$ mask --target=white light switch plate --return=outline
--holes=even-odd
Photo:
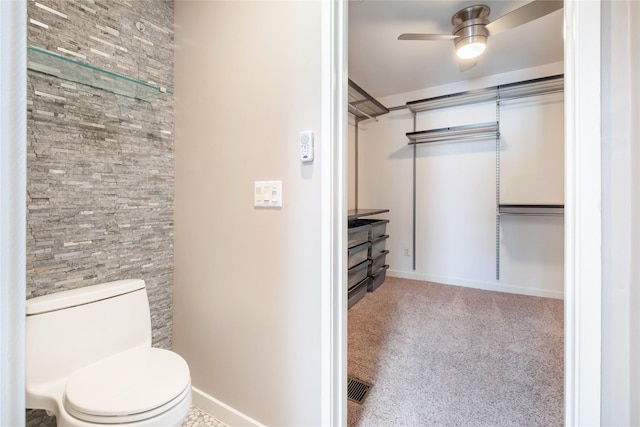
[[[282,207],[282,181],[254,181],[254,207]]]

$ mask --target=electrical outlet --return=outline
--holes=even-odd
[[[410,256],[410,252],[408,248],[404,248],[404,256]]]

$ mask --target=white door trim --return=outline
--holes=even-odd
[[[1,101],[0,116],[0,349],[0,425],[20,426],[25,423],[24,372],[25,361],[24,350],[25,323],[26,263],[25,247],[26,243],[26,20],[26,0],[0,1],[0,97]]]
[[[565,237],[565,426],[600,425],[601,378],[601,232],[600,93],[600,1],[565,0]],[[334,394],[331,401],[339,405],[344,386],[335,379],[344,373],[346,356],[345,360],[330,367]],[[344,299],[338,289],[332,296],[332,304],[325,305],[323,314],[340,306]],[[336,346],[323,359],[323,367],[330,366],[330,361],[336,361],[344,349]],[[337,326],[331,332],[338,335],[327,341],[345,346],[346,331]],[[335,411],[331,411],[332,422],[323,424],[339,426],[344,425]],[[330,311],[334,324],[345,322],[345,315],[340,316],[334,311]],[[341,250],[343,245],[335,241],[333,251]],[[329,412],[323,407],[324,421]],[[329,203],[338,201],[335,197]]]
[[[601,387],[601,258],[601,148],[600,115],[601,111],[600,92],[601,85],[600,34],[601,18],[600,1],[565,0],[565,213],[565,426],[600,425]]]
[[[322,183],[321,205],[322,213],[321,273],[322,333],[321,377],[322,398],[321,407],[321,426],[346,426],[346,320],[347,314],[346,281],[346,159],[347,89],[346,60],[346,2],[339,0],[327,0],[322,2],[322,80],[321,84],[322,96],[321,106],[322,116],[321,144],[319,148]]]

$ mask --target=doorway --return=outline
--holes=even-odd
[[[599,164],[599,120],[600,102],[596,94],[588,94],[587,87],[599,87],[599,72],[588,73],[578,70],[599,70],[599,46],[598,33],[589,23],[600,22],[599,2],[584,4],[577,2],[566,2],[564,11],[566,39],[565,56],[565,76],[566,80],[565,113],[567,126],[565,133],[566,154],[565,163],[566,200],[565,224],[565,424],[586,424],[598,422],[600,407],[599,367],[600,355],[600,316],[595,314],[600,312],[600,236],[598,226],[600,219],[598,208],[600,194],[596,191],[587,191],[586,184],[599,189],[599,176],[584,176],[584,170],[578,167],[585,162],[592,165]],[[588,312],[593,313],[588,320],[579,314]],[[588,221],[589,229],[580,226],[582,220]],[[578,150],[576,142],[580,137],[582,149]],[[577,287],[578,278],[582,278],[579,291]],[[588,330],[597,332],[590,335],[585,332]],[[578,105],[578,93],[582,101]],[[586,105],[583,96],[589,98]],[[579,356],[586,351],[586,356]]]

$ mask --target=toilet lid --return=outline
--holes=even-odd
[[[143,347],[120,353],[74,372],[68,379],[64,399],[65,409],[74,417],[93,422],[98,418],[104,423],[120,423],[124,417],[131,421],[144,419],[154,416],[155,412],[163,412],[180,401],[190,390],[190,376],[188,367],[184,359],[175,353],[157,348]]]

